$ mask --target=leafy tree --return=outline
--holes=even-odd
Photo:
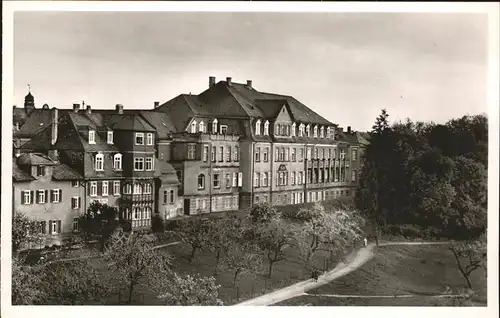
[[[218,297],[220,285],[217,285],[214,277],[202,277],[200,274],[181,276],[174,272],[171,279],[167,281],[163,280],[155,281],[158,283],[153,287],[158,293],[158,298],[164,301],[166,305],[184,306],[203,305],[213,306],[216,305],[223,305],[223,303]],[[163,282],[159,284],[158,282]]]
[[[389,115],[386,110],[387,109],[382,109],[380,115],[376,118],[376,122],[375,123],[372,127],[372,133],[378,134],[382,134],[385,130],[389,129],[388,119]]]
[[[166,273],[170,272],[170,257],[158,251],[153,249],[153,242],[147,237],[132,233],[130,234],[119,234],[115,235],[111,238],[109,246],[106,251],[105,260],[112,272],[116,273],[120,282],[127,286],[128,290],[128,304],[132,304],[132,298],[135,287],[141,283],[142,279],[154,275],[156,271]],[[165,274],[162,277],[154,276],[158,279],[169,279]]]
[[[70,262],[62,262],[51,264],[45,267],[41,276],[42,282],[42,287],[45,297],[43,304],[68,305],[84,305],[92,303],[97,304],[103,302],[105,298],[113,292],[113,284],[98,269],[93,267],[89,260],[79,260]]]
[[[165,225],[163,219],[157,214],[155,214],[152,218],[151,223],[152,231],[156,233],[163,233],[165,230]]]
[[[268,223],[275,219],[280,217],[280,212],[268,203],[261,203],[252,207],[250,211],[250,218],[253,223]]]
[[[478,269],[484,268],[487,261],[487,252],[486,235],[484,234],[477,240],[473,241],[469,240],[467,241],[463,241],[453,242],[449,244],[449,249],[453,254],[455,258],[458,268],[467,283],[468,288],[472,289],[472,283],[470,277],[473,272]]]
[[[207,242],[207,238],[208,228],[207,221],[200,218],[195,217],[181,220],[178,225],[175,231],[182,239],[184,242],[188,243],[191,247],[191,252],[188,259],[191,264],[195,256],[196,251],[205,247]]]
[[[294,231],[280,219],[273,219],[265,226],[261,225],[253,229],[255,236],[255,240],[262,251],[266,254],[269,265],[268,277],[271,277],[274,264],[285,259],[285,252],[293,243],[294,235]]]
[[[102,204],[98,201],[94,201],[90,205],[85,214],[80,217],[79,222],[81,233],[85,240],[89,240],[95,237],[99,240],[101,247],[101,252],[104,252],[106,244],[113,233],[120,229],[120,216],[117,208],[106,204]]]
[[[24,247],[28,247],[32,245],[40,244],[43,239],[42,231],[40,223],[29,219],[27,216],[20,212],[16,211],[13,215],[12,226],[12,251],[17,252]]]
[[[17,257],[14,257],[12,261],[12,305],[34,305],[40,303],[45,297],[43,290],[41,287],[41,278],[40,271],[35,267],[24,264],[24,262]]]
[[[262,265],[262,258],[256,246],[251,243],[233,242],[229,247],[226,252],[223,263],[224,269],[233,273],[233,286],[238,287],[237,285],[238,279],[241,275],[246,273],[251,274],[255,274],[261,271]]]

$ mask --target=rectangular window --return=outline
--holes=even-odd
[[[163,192],[163,203],[166,204],[167,204],[168,200],[168,192],[169,191],[165,190]]]
[[[187,159],[190,160],[194,160],[195,158],[196,149],[196,145],[190,144],[188,145],[187,146],[187,151],[188,151],[187,155]]]
[[[243,182],[242,177],[243,173],[242,172],[238,172],[238,187],[242,187],[242,180]]]
[[[79,219],[77,218],[73,218],[73,224],[72,229],[73,227],[73,232],[78,232],[79,230]]]
[[[258,148],[255,148],[255,160],[256,162],[260,162],[260,147],[256,147]]]
[[[269,184],[268,185],[269,179],[269,174],[268,172],[264,172],[263,175],[263,186],[267,187]]]
[[[230,188],[231,186],[231,175],[230,173],[226,173],[225,176],[225,180],[226,188]]]
[[[126,184],[124,185],[123,194],[131,194],[132,192],[132,185],[130,184]]]
[[[299,162],[303,161],[304,157],[304,150],[305,149],[301,148],[299,150]]]
[[[311,160],[311,155],[312,149],[311,148],[307,148],[307,158],[305,159],[310,160]]]
[[[236,146],[234,148],[234,161],[238,162],[239,160],[239,148],[240,147]]]
[[[215,162],[216,160],[216,148],[214,145],[212,148],[212,162]]]
[[[170,190],[170,204],[173,204],[175,200],[175,194],[174,190]]]
[[[37,175],[38,177],[43,176],[45,176],[45,167],[43,166],[37,166]]]
[[[208,162],[208,156],[209,146],[205,145],[204,147],[203,154],[203,162]]]
[[[151,194],[152,192],[152,185],[150,183],[146,183],[145,185],[144,183],[144,192],[142,193],[147,194]]]
[[[226,150],[226,162],[230,162],[231,160],[231,146],[228,146]]]
[[[97,143],[95,141],[95,131],[93,130],[89,130],[89,137],[88,135],[89,144],[93,144]]]
[[[237,173],[235,172],[233,172],[232,177],[232,187],[237,187],[238,183],[237,182]]]
[[[92,181],[91,183],[90,181],[90,196],[94,197],[97,196],[97,183],[96,181]]]
[[[216,173],[213,176],[213,187],[216,188],[220,188],[220,174]]]
[[[356,181],[357,177],[357,171],[355,170],[351,170],[351,181],[354,182]]]
[[[260,174],[258,173],[254,173],[254,187],[259,187],[260,185]]]
[[[344,160],[345,158],[345,151],[346,150],[342,149],[340,151],[340,160]]]
[[[144,169],[144,158],[142,157],[134,157],[134,170],[137,171],[143,171]]]
[[[78,197],[72,197],[71,199],[71,203],[72,209],[78,209],[80,206],[80,198]]]
[[[354,149],[352,151],[352,161],[356,161],[357,159],[357,151],[358,150]]]
[[[296,148],[292,148],[291,151],[291,161],[294,162],[296,161]]]
[[[279,148],[275,148],[275,155],[274,160],[275,162],[280,161],[279,156]]]
[[[291,181],[291,185],[295,185],[296,177],[296,173],[294,170],[292,173]]]
[[[102,154],[97,154],[95,157],[95,170],[98,171],[103,171],[104,169],[104,155]]]
[[[153,133],[147,133],[146,138],[146,144],[149,145],[153,145]]]
[[[225,135],[227,134],[227,130],[228,126],[226,125],[220,125],[220,134]]]
[[[144,145],[144,133],[136,133],[135,136],[135,144],[138,145]]]
[[[224,147],[222,146],[220,146],[219,149],[219,160],[217,161],[222,162],[223,162],[224,151]]]
[[[145,165],[146,171],[150,171],[154,170],[154,162],[153,157],[146,157],[145,160]]]
[[[285,148],[285,155],[284,159],[285,161],[289,161],[289,148]]]
[[[102,181],[102,196],[108,196],[108,181]]]
[[[319,159],[318,153],[318,149],[316,147],[314,150],[314,155],[313,159]]]
[[[120,181],[114,181],[113,184],[113,195],[120,195]]]
[[[37,194],[38,202],[36,202],[41,204],[46,203],[46,195],[45,197],[46,193],[45,190],[37,190]]]
[[[122,170],[122,158],[121,154],[115,154],[113,160],[113,169],[116,170]]]
[[[54,235],[60,233],[61,225],[61,221],[59,220],[52,220],[50,221],[49,222],[49,228],[50,234]]]
[[[263,156],[263,160],[264,162],[268,162],[269,160],[269,149],[267,146],[265,149],[264,147]]]
[[[107,134],[107,143],[109,144],[113,144],[113,131],[108,131]]]
[[[61,200],[61,190],[59,189],[53,189],[51,195],[52,196],[51,201],[54,203],[59,203]]]
[[[22,190],[21,193],[21,198],[22,204],[26,204],[25,205],[33,203],[32,202],[31,191],[29,190]]]
[[[79,187],[79,183],[78,180],[72,180],[71,182],[71,186],[74,187]]]

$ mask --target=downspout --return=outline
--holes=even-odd
[[[270,153],[268,154],[270,161],[270,177],[269,175],[268,180],[270,187],[270,194],[269,192],[270,200],[270,204],[272,207],[273,195],[272,197],[273,191],[273,183],[274,177],[275,177],[273,173],[274,161],[274,151],[273,144],[274,144],[271,140],[270,145]]]
[[[251,159],[252,165],[251,174],[250,179],[251,177],[251,188],[250,205],[251,209],[253,207],[254,197],[254,185],[253,180],[254,182],[255,163],[255,146],[256,142],[254,140],[252,143],[253,150],[251,154]]]
[[[217,155],[215,150],[215,154],[212,154],[213,148],[212,144],[210,141],[209,148],[210,155],[209,162],[209,180],[210,178],[209,187],[209,214],[211,214],[213,210],[212,205],[212,188],[213,184],[212,177],[212,159],[213,155]]]

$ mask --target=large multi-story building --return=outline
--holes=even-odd
[[[69,109],[51,109],[45,104],[41,109],[37,109],[31,92],[26,96],[24,108],[14,108],[14,147],[17,154],[14,176],[14,205],[34,217],[40,216],[37,205],[35,211],[26,206],[27,191],[63,189],[73,197],[79,197],[78,209],[60,210],[57,204],[40,203],[46,209],[58,210],[58,216],[47,221],[62,219],[61,232],[73,230],[72,220],[96,200],[119,208],[122,217],[130,223],[132,229],[150,228],[152,215],[156,214],[166,219],[181,216],[244,209],[262,201],[275,205],[285,205],[352,197],[357,183],[362,147],[365,140],[348,127],[346,131],[321,116],[291,96],[257,91],[249,80],[246,84],[234,83],[230,77],[216,83],[215,78],[210,76],[208,89],[198,95],[182,94],[162,104],[155,102],[151,110],[130,110],[119,104],[112,110],[91,109],[91,105],[75,104]],[[48,170],[56,172],[56,177],[39,177],[25,162],[42,163]],[[58,179],[58,175],[72,176],[70,179]]]

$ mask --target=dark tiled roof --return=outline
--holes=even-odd
[[[39,153],[24,153],[18,158],[17,163],[20,165],[55,165],[58,164],[47,156],[47,155]]]
[[[184,131],[189,121],[194,115],[198,114],[193,109],[193,105],[186,100],[185,95],[180,95],[163,104],[155,110],[155,111],[166,113],[171,119],[175,127],[175,130],[178,132]]]
[[[83,178],[81,174],[80,174],[69,166],[65,164],[59,164],[55,166],[54,165],[53,172],[53,176],[52,174],[53,179],[58,180],[74,180],[81,179]]]
[[[155,177],[159,177],[162,182],[162,183],[169,184],[180,184],[180,183],[177,176],[176,171],[171,164],[165,161],[161,161],[157,159],[155,159],[156,170],[155,171]]]
[[[13,158],[12,169],[12,171],[13,181],[18,182],[28,182],[34,180],[36,179],[33,177],[25,171],[23,170],[18,166],[15,158]]]
[[[162,112],[152,111],[141,111],[140,113],[156,130],[157,135],[159,139],[166,139],[171,133],[175,133],[176,131],[175,125],[168,114]]]
[[[25,109],[23,108],[15,107],[17,108],[13,108],[13,123],[18,123],[20,128],[23,125],[28,117],[28,116]]]
[[[34,109],[26,119],[24,123],[17,132],[13,133],[15,137],[24,138],[30,138],[36,135],[51,125],[52,113],[50,109]]]
[[[110,127],[114,130],[123,130],[140,131],[144,131],[153,132],[156,130],[148,122],[136,114],[124,114],[120,115],[117,119]],[[114,116],[115,118],[118,116]]]
[[[285,99],[267,99],[269,100],[261,99],[256,99],[255,102],[256,106],[262,111],[265,116],[264,117],[269,119],[274,118],[276,117],[283,106],[287,105],[287,100]]]

